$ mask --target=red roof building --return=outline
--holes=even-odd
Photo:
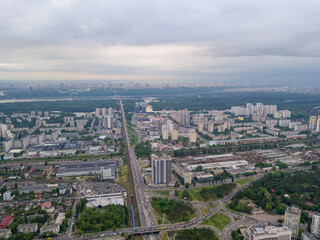
[[[51,206],[51,202],[46,202],[42,204],[41,209],[44,210],[46,208],[50,208]]]
[[[9,225],[12,223],[13,219],[13,217],[9,216],[7,216],[2,222],[0,225],[0,229],[4,229]]]

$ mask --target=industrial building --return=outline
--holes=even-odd
[[[86,206],[89,207],[103,207],[109,205],[120,205],[124,206],[124,195],[121,193],[114,193],[110,194],[93,195],[86,197],[88,202],[87,202]]]
[[[35,146],[32,150],[28,151],[31,153],[33,152],[37,153],[40,157],[54,156],[65,155],[71,155],[75,154],[77,150],[85,150],[86,148],[84,143],[82,142],[71,142],[65,141],[63,142],[48,142]]]
[[[187,169],[191,171],[196,169],[198,166],[202,166],[202,169],[206,169],[221,168],[237,167],[244,166],[248,165],[248,162],[244,160],[237,160],[239,161],[235,161],[217,162],[207,163],[201,164],[197,164],[187,165],[186,168]]]
[[[102,161],[97,161],[83,162],[69,163],[65,163],[61,164],[57,173],[56,174],[57,177],[68,177],[75,176],[96,175],[100,175],[102,179],[114,179],[115,177],[115,161],[111,160],[106,160]]]

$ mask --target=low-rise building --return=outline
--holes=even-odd
[[[214,179],[214,175],[213,175],[210,173],[206,174],[203,174],[195,176],[195,180],[200,183],[212,182]]]
[[[184,179],[184,183],[186,183],[191,184],[192,180],[192,175],[191,171],[188,170],[182,167],[178,164],[174,163],[173,165],[172,163],[172,168],[175,173],[179,176]]]
[[[58,184],[38,184],[30,185],[32,184],[28,184],[24,186],[19,186],[18,191],[19,189],[19,193],[28,193],[32,192],[36,193],[47,192],[51,192],[57,188],[58,186]]]
[[[55,223],[56,224],[60,226],[63,222],[65,218],[65,213],[60,212],[58,215],[56,220]]]
[[[88,162],[70,163],[65,163],[61,164],[57,173],[56,174],[57,177],[67,177],[74,176],[95,175],[101,175],[102,180],[103,179],[114,179],[115,177],[115,161],[111,160],[106,160],[102,161],[92,161]]]
[[[244,239],[253,240],[271,240],[269,239],[276,240],[291,240],[292,233],[290,229],[288,227],[284,226],[252,226],[247,229],[246,234],[246,238]]]
[[[55,209],[54,206],[52,206],[51,202],[46,202],[42,204],[41,209],[42,210],[47,212],[50,213],[54,212]]]
[[[0,238],[4,238],[7,239],[12,237],[12,234],[11,229],[0,229]]]
[[[315,236],[308,232],[303,232],[301,235],[301,239],[304,240],[317,240],[317,238]]]
[[[9,191],[7,191],[3,193],[3,200],[6,201],[10,201],[11,199],[11,192]]]
[[[28,234],[28,233],[37,232],[38,230],[38,224],[36,223],[32,224],[20,224],[17,228],[17,229],[19,233],[23,233]]]
[[[96,195],[92,195],[87,197],[87,201],[88,201],[86,205],[88,207],[103,207],[109,205],[120,205],[124,206],[124,197],[122,193],[113,193],[111,194],[106,194]]]
[[[12,223],[13,219],[13,217],[9,216],[8,216],[1,222],[0,227],[0,229],[4,229],[9,225]]]
[[[58,224],[52,224],[50,225],[45,225],[40,228],[40,234],[46,233],[50,233],[51,232],[57,234],[59,233],[60,227]]]
[[[59,195],[62,195],[71,196],[73,192],[73,189],[71,185],[65,185],[61,184],[60,186],[59,184]]]

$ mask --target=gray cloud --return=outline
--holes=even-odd
[[[24,72],[48,72],[65,73],[86,72],[87,75],[114,74],[127,75],[143,74],[189,76],[205,76],[209,79],[217,75],[245,78],[245,74],[258,71],[262,73],[268,72],[270,76],[282,78],[285,72],[292,76],[290,71],[304,74],[310,78],[315,78],[319,75],[320,51],[320,2],[316,0],[285,0],[281,1],[245,0],[216,1],[206,0],[193,1],[189,0],[166,0],[158,1],[136,0],[125,1],[121,0],[85,0],[81,1],[71,0],[34,0],[24,1],[0,0],[0,71],[3,78],[14,78],[14,71]]]

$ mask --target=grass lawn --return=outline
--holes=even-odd
[[[253,178],[249,178],[237,180],[235,182],[241,185],[243,185],[247,183],[251,180],[255,178],[256,177],[251,177]]]
[[[127,182],[127,177],[128,173],[127,170],[127,166],[121,166],[120,168],[119,166],[118,177],[118,181],[121,182]]]
[[[202,225],[208,225],[213,226],[217,228],[221,231],[222,231],[225,226],[230,223],[230,218],[226,215],[218,212],[216,213],[201,224]]]
[[[190,229],[180,230],[176,232],[177,234],[175,238],[175,240],[219,240],[219,238],[217,234],[212,229],[204,228],[195,229]]]
[[[130,126],[127,125],[127,130],[130,142],[130,146],[132,146],[136,145],[138,141],[138,137],[134,128]]]
[[[217,203],[215,204],[210,204],[205,206],[208,207],[212,209],[216,208],[219,204]]]
[[[166,233],[166,231],[162,231],[161,233],[160,231],[160,240],[168,240]]]
[[[127,166],[123,166],[119,167],[119,169],[116,182],[120,185],[126,188],[127,189],[129,188],[128,177]]]
[[[210,211],[210,209],[202,207],[199,207],[200,211],[201,211],[202,215],[203,216],[207,215]]]
[[[155,214],[158,217],[157,222],[160,219],[162,225],[163,219],[165,224],[172,223],[185,222],[190,220],[196,217],[197,215],[197,211],[189,204],[184,203],[184,202],[171,199],[172,200],[170,200],[166,198],[152,197],[151,200],[151,205]]]
[[[171,191],[169,190],[161,190],[159,191],[152,191],[155,193],[167,196],[169,196]]]
[[[182,199],[184,199],[183,196],[183,192],[187,190],[190,196],[190,198],[189,199],[185,199],[187,200],[195,202],[208,202],[212,201],[217,200],[220,198],[218,197],[213,195],[208,198],[209,199],[203,200],[200,194],[201,190],[206,189],[204,190],[209,189],[219,187],[217,186],[221,187],[221,184],[217,184],[219,185],[207,186],[193,189],[181,190],[178,191],[179,193],[178,197]],[[233,187],[233,188],[234,189],[236,186]]]

